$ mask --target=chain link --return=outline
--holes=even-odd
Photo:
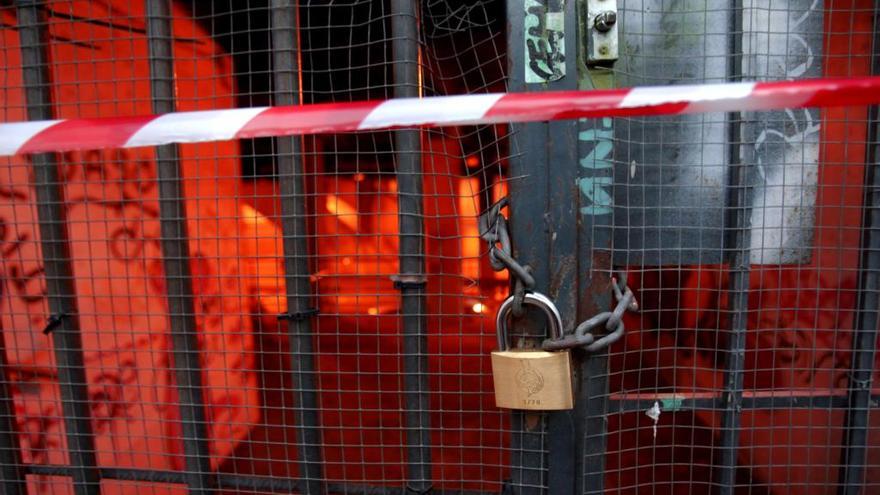
[[[500,211],[509,204],[509,199],[505,197],[494,204],[479,217],[478,222],[481,237],[489,244],[489,258],[492,268],[496,271],[507,269],[514,278],[522,281],[526,289],[532,290],[535,285],[535,280],[527,266],[519,263],[513,258],[510,238],[506,219]]]
[[[613,310],[600,313],[586,320],[578,325],[573,333],[566,335],[560,339],[546,339],[542,344],[542,349],[549,351],[556,351],[580,347],[589,352],[597,352],[611,345],[623,336],[625,329],[623,316],[626,311],[638,311],[638,306],[633,292],[626,284],[626,275],[621,273],[620,277],[612,278],[612,287],[617,304]],[[592,331],[604,326],[607,333],[601,337],[596,338]]]
[[[480,215],[478,222],[480,235],[489,245],[489,258],[490,264],[495,271],[508,270],[514,282],[514,302],[512,308],[513,315],[520,318],[525,312],[522,305],[526,291],[534,289],[536,283],[532,273],[531,267],[519,263],[513,258],[510,237],[507,225],[507,220],[500,211],[509,204],[509,199],[505,196]]]
[[[521,318],[526,313],[522,305],[527,291],[525,282],[520,277],[515,277],[514,290],[514,297],[512,309],[513,315],[517,318]],[[527,273],[531,276],[531,266],[525,265],[524,267]]]

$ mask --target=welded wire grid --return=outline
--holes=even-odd
[[[476,215],[507,193],[508,162],[536,142],[524,127],[511,137],[503,125],[388,132],[354,133],[3,159],[0,193],[4,394],[0,394],[0,462],[6,491],[95,493],[180,492],[211,486],[227,492],[398,492],[403,489],[449,491],[547,490],[560,476],[547,416],[513,416],[494,407],[488,355],[495,345],[493,313],[508,292],[506,275],[491,270],[477,227]],[[848,467],[864,463],[865,494],[880,484],[877,439],[850,408],[852,389],[870,390],[870,373],[853,372],[853,328],[876,328],[868,298],[859,298],[860,274],[872,273],[862,261],[862,208],[870,127],[866,108],[606,120],[613,152],[589,158],[613,165],[614,205],[594,209],[583,239],[610,239],[580,247],[589,255],[606,252],[637,294],[642,312],[626,317],[627,337],[610,348],[608,371],[589,378],[608,387],[579,418],[608,425],[604,439],[589,431],[582,440],[592,455],[571,460],[582,478],[597,473],[612,493],[831,493]],[[0,2],[3,120],[124,115],[171,111],[503,91],[510,77],[505,2],[302,2],[294,17],[290,1],[217,1],[133,2],[60,0],[41,2]],[[865,75],[876,69],[875,10],[870,1],[641,2],[619,2],[620,58],[612,70],[618,86]],[[841,457],[867,433],[867,460]],[[870,370],[874,342],[864,338],[861,366]],[[69,240],[51,243],[51,226],[65,225]],[[521,426],[538,420],[538,434],[523,438]],[[174,190],[175,165],[183,176],[181,194]],[[520,259],[541,271],[546,258]],[[560,287],[538,287],[561,299]],[[582,285],[576,298],[594,297]],[[46,283],[58,274],[69,283]]]
[[[614,124],[617,202],[613,223],[616,262],[628,265],[629,282],[639,295],[641,314],[627,317],[627,339],[610,351],[608,411],[621,411],[609,415],[606,488],[617,493],[690,493],[717,490],[724,493],[796,493],[873,492],[880,483],[873,410],[867,425],[856,425],[847,409],[853,388],[870,393],[869,374],[853,372],[853,363],[862,352],[861,367],[873,368],[873,339],[854,346],[854,328],[875,329],[876,321],[858,319],[872,295],[859,293],[860,277],[873,270],[862,257],[861,242],[871,249],[863,227],[866,141],[876,139],[864,108],[698,115],[655,119],[615,119]],[[744,1],[732,10],[730,2],[666,3],[648,1],[626,2],[621,18],[622,58],[615,67],[618,85],[858,76],[876,72],[876,9],[870,2]],[[864,471],[851,476],[852,440],[868,444]]]
[[[499,490],[504,468],[504,414],[494,408],[486,358],[495,337],[485,323],[505,289],[503,276],[489,270],[476,226],[478,211],[503,193],[499,178],[505,149],[494,127],[425,131],[401,154],[391,132],[308,137],[294,144],[270,139],[186,146],[152,149],[71,153],[58,157],[66,200],[53,206],[66,216],[89,395],[71,399],[92,407],[91,439],[98,458],[84,460],[83,472],[101,470],[103,491],[144,490],[142,485],[116,483],[115,478],[172,482],[176,485],[149,485],[156,491],[215,485],[227,489],[312,490],[324,481],[331,490],[368,490],[367,485],[399,487],[408,482],[407,432],[419,431],[406,417],[406,374],[412,374],[402,335],[415,329],[428,348],[422,350],[422,418],[430,459],[423,459],[425,484],[436,480],[439,489]],[[503,10],[476,3],[458,12],[441,3],[425,4],[415,37],[394,30],[390,6],[377,1],[304,6],[291,18],[291,2],[175,2],[164,12],[160,2],[64,2],[40,4],[32,31],[47,37],[51,107],[56,117],[123,115],[186,110],[395,97],[392,47],[395,36],[421,49],[410,66],[417,78],[410,88],[424,95],[503,90]],[[27,488],[48,494],[73,485],[65,477],[80,469],[68,456],[55,368],[53,346],[41,332],[51,310],[40,295],[42,274],[33,188],[28,190],[30,160],[19,157],[8,161],[4,213],[7,252],[4,322],[11,370],[24,369],[9,381],[17,413],[22,462],[32,466]],[[401,277],[397,161],[408,153],[422,172],[413,175],[424,190],[423,210],[412,215],[425,229],[416,247],[424,252],[424,269]],[[14,5],[4,5],[5,120],[27,120],[22,67],[28,65],[18,41],[23,25]],[[159,228],[180,219],[174,190],[165,196],[172,212],[160,211],[157,178],[163,165],[181,169],[188,243]],[[394,282],[415,284],[416,321],[403,322],[400,291]],[[177,298],[183,309],[174,312],[169,292],[187,269],[193,298]],[[180,352],[194,341],[197,352]]]

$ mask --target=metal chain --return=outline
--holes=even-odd
[[[618,277],[612,277],[612,287],[617,304],[613,310],[598,314],[579,324],[573,334],[568,334],[560,339],[546,339],[541,346],[544,350],[555,351],[581,347],[588,352],[595,352],[607,347],[621,338],[625,329],[622,317],[626,311],[638,311],[638,306],[634,294],[628,287],[625,273],[621,273]],[[512,310],[514,316],[520,317],[525,313],[522,304],[526,292],[533,289],[535,285],[531,267],[519,263],[512,256],[511,242],[506,219],[500,211],[509,204],[509,198],[504,197],[483,212],[478,219],[478,224],[481,238],[489,244],[489,263],[495,271],[508,270],[514,282],[514,299]],[[603,325],[607,333],[598,339],[591,332]]]
[[[560,339],[546,339],[542,345],[542,349],[548,351],[556,351],[580,347],[589,352],[596,352],[605,348],[618,340],[623,336],[625,328],[623,316],[626,311],[638,311],[638,305],[633,292],[627,285],[625,272],[618,277],[612,277],[612,287],[617,304],[613,310],[600,313],[586,320],[578,325],[573,333],[566,335]],[[602,325],[607,333],[601,337],[597,338],[591,333]]]
[[[535,280],[532,274],[531,267],[519,263],[513,258],[510,237],[507,225],[507,220],[500,211],[509,204],[509,199],[505,196],[480,215],[478,222],[480,235],[489,245],[489,258],[490,264],[495,271],[508,270],[514,282],[514,302],[512,310],[514,316],[521,317],[524,313],[522,302],[526,291],[535,288]]]
[[[523,282],[526,289],[533,289],[535,285],[535,280],[528,267],[517,262],[512,256],[511,243],[506,219],[500,211],[509,204],[509,199],[505,197],[494,204],[479,217],[478,222],[481,237],[489,243],[489,258],[492,268],[496,271],[509,270],[511,276]]]

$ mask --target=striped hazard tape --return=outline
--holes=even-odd
[[[191,143],[246,138],[387,129],[417,126],[441,126],[543,121],[617,116],[664,115],[706,112],[755,111],[787,108],[880,104],[880,76],[842,79],[820,79],[778,82],[661,86],[609,90],[482,94],[356,102],[169,113],[164,115],[40,121],[0,124],[0,156],[26,153],[149,146],[173,143]]]

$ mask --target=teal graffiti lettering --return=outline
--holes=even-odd
[[[596,143],[594,147],[587,156],[581,159],[580,162],[581,167],[594,170],[599,169],[606,169],[611,168],[611,163],[603,158],[610,156],[610,155],[613,150],[613,143],[607,140],[603,140]]]
[[[611,158],[613,151],[613,135],[612,122],[610,118],[603,118],[599,127],[581,131],[578,136],[580,141],[595,143],[587,155],[579,160],[582,171],[590,174],[590,176],[578,178],[578,184],[579,188],[589,204],[580,208],[581,214],[592,215],[602,215],[611,214],[613,207],[613,198],[610,192],[613,182],[613,165]]]
[[[613,178],[606,176],[601,177],[584,177],[579,179],[579,188],[584,195],[591,204],[580,208],[581,214],[596,215],[603,215],[612,213],[613,200],[608,191],[602,186],[611,186]]]
[[[597,129],[594,128],[579,132],[579,140],[584,141],[609,140],[613,139],[613,130],[609,129],[605,129],[601,128]]]

